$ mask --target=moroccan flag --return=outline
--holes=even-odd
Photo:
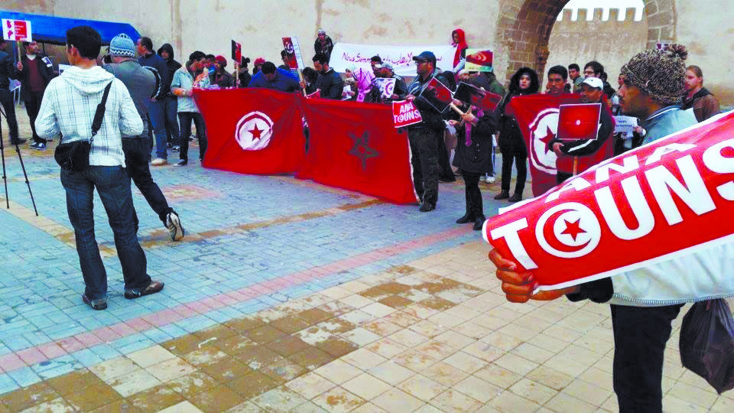
[[[731,260],[724,245],[734,243],[734,228],[731,218],[734,213],[734,185],[731,180],[734,169],[734,112],[729,112],[598,164],[543,195],[502,210],[500,214],[485,222],[483,237],[505,257],[520,265],[519,271],[532,271],[542,290],[562,288],[670,261],[667,272],[658,267],[648,275],[653,278],[676,277],[674,270],[692,271],[701,285],[712,282],[705,272],[731,271]],[[641,286],[647,280],[640,279]]]
[[[601,113],[601,103],[585,103],[583,104],[559,105],[559,121],[557,133],[557,138],[566,141],[597,139]]]
[[[556,163],[557,157],[555,153],[548,148],[548,143],[556,137],[559,121],[559,106],[563,104],[579,104],[581,96],[576,94],[564,94],[560,96],[552,96],[545,94],[535,94],[533,95],[519,96],[513,97],[508,106],[510,111],[514,116],[524,137],[528,152],[530,172],[532,177],[532,191],[534,196],[539,196],[556,185],[556,176],[557,172]]]
[[[238,43],[233,40],[231,40],[231,57],[234,61],[238,63],[241,62],[241,44]]]
[[[255,88],[256,89],[194,90],[194,98],[206,122],[208,142],[207,152],[203,163],[205,167],[250,174],[268,174],[291,173],[301,168],[305,154],[305,142],[302,126],[302,116],[299,110],[295,95],[267,89]]]
[[[502,96],[492,93],[463,82],[460,82],[454,95],[454,98],[461,101],[472,105],[486,111],[493,111],[499,104],[502,98]]]
[[[303,98],[301,102],[310,131],[309,149],[303,167],[297,174],[297,178],[310,179],[325,185],[347,189],[382,198],[397,204],[415,204],[418,200],[413,186],[408,137],[406,132],[399,133],[393,126],[393,114],[391,105],[387,105]]]

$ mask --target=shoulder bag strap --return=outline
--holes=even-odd
[[[92,134],[90,140],[90,146],[93,141],[94,135],[95,137],[102,125],[103,119],[105,112],[105,107],[112,83],[112,80],[105,88],[102,100],[97,106],[94,118],[92,125]]]

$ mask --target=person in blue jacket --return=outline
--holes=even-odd
[[[276,67],[274,63],[268,61],[263,64],[260,71],[252,77],[248,87],[273,89],[284,92],[292,92],[300,90],[299,80],[291,72]]]

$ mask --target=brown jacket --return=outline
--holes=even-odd
[[[698,121],[701,122],[719,113],[720,109],[718,100],[705,88],[701,88],[691,99],[683,98],[683,103],[682,110],[693,108],[694,113]]]

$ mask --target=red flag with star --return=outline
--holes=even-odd
[[[302,126],[302,118],[295,95],[266,89],[242,89],[208,90],[195,89],[194,98],[205,120],[207,128],[208,148],[203,164],[206,167],[250,174],[271,174],[290,173],[299,170],[305,156],[305,142]]]
[[[413,185],[409,146],[407,132],[395,129],[393,123],[393,111],[390,105],[302,98],[303,111],[310,129],[309,149],[303,167],[295,177],[302,179],[311,179],[322,184],[346,189],[378,197],[399,204],[415,204],[418,200]]]
[[[513,114],[523,135],[528,151],[528,158],[529,168],[532,179],[532,191],[534,196],[539,196],[555,186],[557,170],[556,165],[557,156],[548,146],[549,142],[554,139],[558,131],[560,106],[580,103],[581,96],[577,94],[565,94],[558,96],[553,96],[545,94],[536,94],[513,97],[508,106],[508,112]]]

